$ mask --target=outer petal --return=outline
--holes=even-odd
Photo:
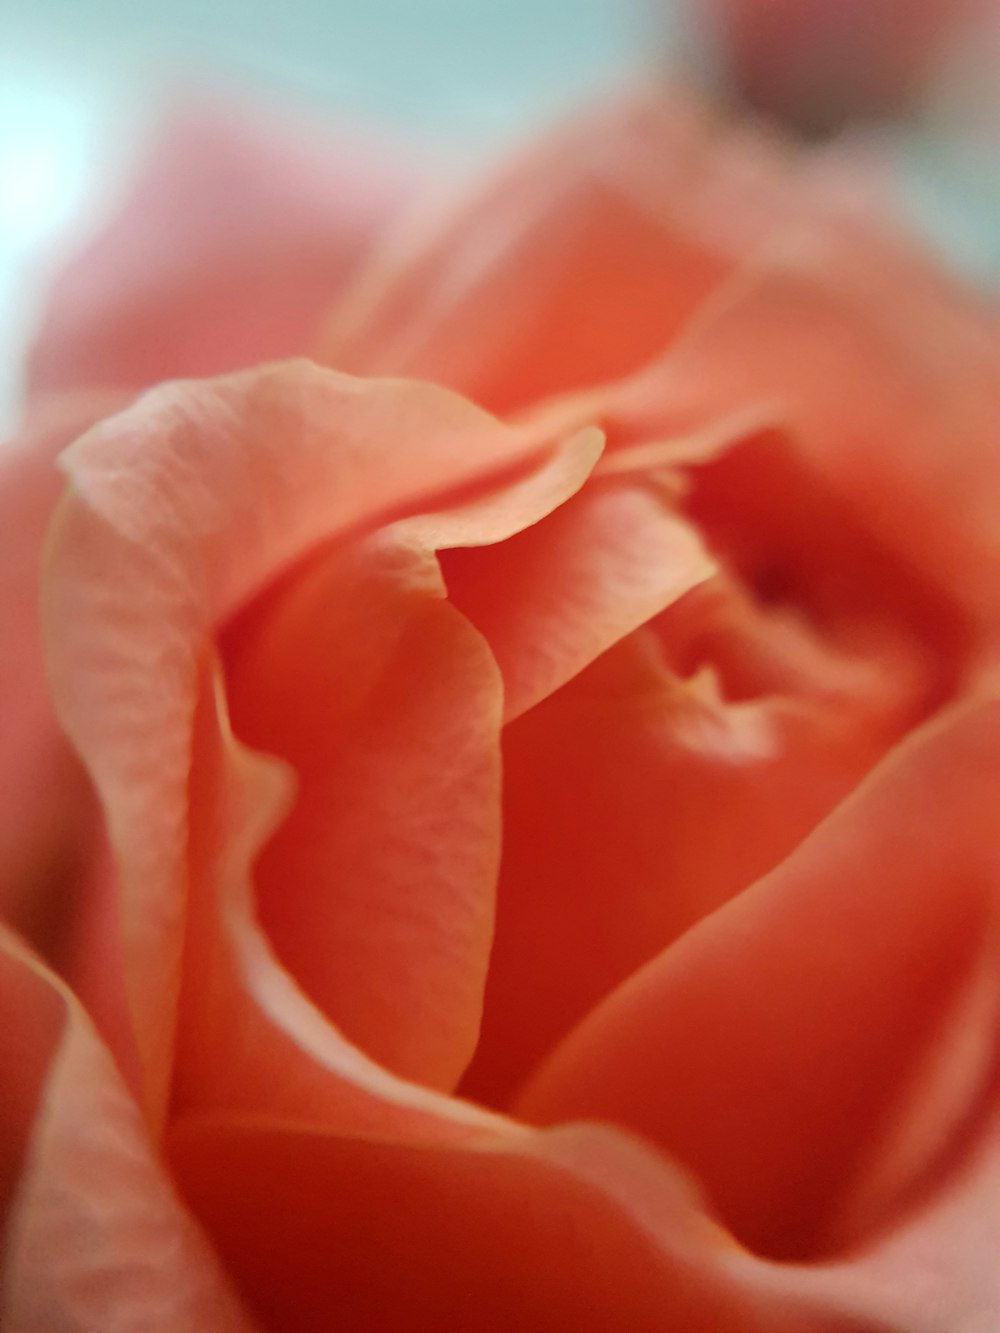
[[[55,462],[59,450],[101,416],[121,404],[118,396],[83,394],[53,402],[37,413],[18,439],[0,447],[0,764],[0,914],[48,954],[58,953],[72,913],[71,891],[92,816],[85,779],[56,725],[46,689],[38,606],[43,538],[63,483]]]
[[[550,393],[588,386],[629,373],[661,350],[718,281],[783,215],[801,206],[787,190],[784,162],[765,138],[723,134],[697,110],[652,92],[640,92],[582,117],[515,162],[451,215],[419,233],[406,233],[397,249],[378,256],[334,313],[319,355],[327,363],[363,373],[414,374],[456,387],[496,411],[510,412]]]
[[[0,940],[0,985],[4,1004],[3,1031],[20,1034],[26,1048],[19,1058],[4,1048],[3,1086],[20,1093],[22,1126],[26,1099],[36,1102],[27,1149],[7,1220],[0,1277],[0,1320],[13,1333],[55,1328],[71,1333],[136,1333],[140,1330],[210,1329],[219,1333],[250,1333],[253,1327],[196,1224],[180,1205],[149,1142],[139,1113],[84,1012],[66,989],[5,933]],[[7,1146],[12,1131],[10,1099],[4,1098],[0,1138]]]
[[[374,239],[412,193],[415,172],[395,149],[392,153],[346,134],[325,142],[244,119],[233,112],[196,104],[180,112],[165,128],[122,212],[59,276],[30,363],[29,388],[32,394],[84,385],[141,387],[179,376],[217,374],[266,360],[307,352],[323,312]]]
[[[589,1016],[540,1071],[518,1103],[525,1116],[542,1121],[602,1117],[642,1132],[692,1166],[735,1233],[769,1253],[813,1258],[890,1223],[916,1186],[924,1187],[962,1145],[969,1124],[991,1092],[997,1061],[996,871],[994,812],[1000,783],[1000,705],[991,702],[948,713],[909,740],[784,864],[653,961]]]
[[[267,581],[318,544],[404,512],[433,509],[432,497],[448,501],[465,487],[468,500],[497,487],[497,477],[546,463],[547,439],[515,432],[442,390],[399,382],[362,383],[304,364],[274,367],[221,381],[165,387],[78,441],[66,459],[74,485],[56,527],[47,582],[47,619],[54,690],[62,719],[92,772],[105,807],[121,885],[125,987],[154,1115],[161,1106],[168,1073],[185,907],[187,792],[196,683],[211,632]]]

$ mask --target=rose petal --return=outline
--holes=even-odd
[[[502,1107],[539,1059],[617,985],[700,919],[778,863],[861,778],[894,735],[854,691],[838,696],[765,692],[759,697],[734,699],[725,695],[708,669],[685,680],[671,671],[653,630],[647,628],[603,656],[589,670],[506,729],[504,741],[504,844],[496,927],[480,1044],[461,1089],[469,1096]]]
[[[724,423],[751,417],[782,429],[801,462],[889,550],[904,561],[933,589],[995,633],[996,575],[1000,553],[996,514],[1000,485],[994,427],[1000,407],[1000,368],[994,318],[913,247],[865,218],[843,211],[826,225],[783,231],[765,253],[708,306],[672,352],[618,397],[612,439],[706,440],[708,455],[732,438]],[[597,419],[590,403],[586,420]]]
[[[153,1116],[160,1112],[168,1076],[185,907],[187,794],[192,717],[201,662],[211,632],[267,581],[319,543],[396,514],[426,510],[490,491],[502,476],[544,465],[550,451],[546,437],[515,432],[442,390],[403,382],[362,382],[295,362],[207,383],[164,386],[81,439],[65,457],[73,485],[54,532],[45,596],[50,666],[59,715],[93,775],[105,808],[121,886],[125,987]]]
[[[170,1135],[171,1160],[192,1206],[216,1236],[229,1267],[238,1274],[254,1310],[266,1325],[320,1333],[335,1310],[339,1328],[362,1333],[375,1327],[438,1330],[613,1333],[624,1328],[651,1333],[674,1327],[692,1333],[887,1333],[887,1326],[853,1312],[848,1298],[784,1290],[786,1273],[753,1263],[719,1237],[698,1215],[689,1188],[668,1166],[607,1129],[574,1127],[536,1135],[522,1148],[502,1146],[471,1152],[360,1143],[311,1129],[256,1120],[201,1116],[180,1120]]]
[[[499,854],[501,684],[490,648],[446,599],[444,583],[428,538],[437,543],[497,540],[536,520],[584,481],[601,445],[585,436],[520,482],[489,497],[434,515],[421,515],[322,554],[242,616],[226,637],[231,706],[237,732],[245,741],[294,765],[300,786],[295,810],[265,851],[257,871],[262,917],[283,961],[312,998],[366,1050],[393,1069],[429,1085],[453,1087],[475,1047],[492,936],[494,896]]]
[[[9,1042],[4,1042],[2,1082],[23,1096],[29,1083],[36,1085],[30,1100],[38,1102],[26,1155],[7,1219],[0,1290],[0,1316],[11,1333],[50,1329],[128,1333],[139,1328],[200,1328],[227,1333],[249,1333],[253,1327],[202,1234],[179,1203],[146,1136],[141,1117],[80,1005],[54,976],[34,961],[7,932],[0,935],[0,983],[4,1009],[1,1029],[24,1037],[27,1057],[10,1060]],[[2,1140],[6,1146],[11,1128],[9,1100],[4,1099]]]
[[[542,523],[501,544],[452,552],[443,561],[450,597],[486,637],[501,668],[505,690],[505,718],[509,722],[558,689],[602,653],[707,578],[715,568],[694,530],[668,508],[653,489],[629,482],[589,487]]]
[[[865,785],[779,868],[652,962],[594,1011],[542,1068],[517,1105],[530,1120],[601,1117],[640,1131],[690,1165],[735,1233],[768,1253],[806,1258],[851,1241],[887,1219],[904,1194],[933,1169],[985,1092],[996,1058],[995,1026],[1000,1000],[990,924],[995,907],[994,811],[1000,779],[1000,708],[986,703],[955,711],[918,733],[887,760]]]
[[[462,1101],[404,1082],[373,1062],[322,1019],[277,963],[254,917],[249,867],[282,809],[284,785],[276,762],[254,754],[232,740],[218,690],[201,695],[193,767],[201,778],[192,831],[194,867],[173,1121],[167,1131],[171,1161],[185,1195],[212,1234],[260,1318],[283,1327],[325,1328],[332,1308],[346,1329],[405,1322],[408,1328],[554,1328],[657,1328],[681,1311],[687,1328],[833,1333],[873,1329],[836,1288],[818,1299],[783,1271],[753,1260],[707,1223],[696,1195],[671,1166],[611,1131],[589,1128],[537,1133]]]
[[[169,378],[217,373],[308,351],[322,314],[375,237],[412,192],[416,171],[401,155],[347,135],[315,143],[299,131],[251,121],[229,109],[194,104],[179,111],[165,126],[122,212],[59,274],[28,367],[31,394],[87,385],[143,387]]]
[[[242,622],[228,641],[229,687],[235,727],[242,739],[293,764],[300,786],[295,808],[264,852],[256,871],[262,920],[282,960],[315,1002],[358,1044],[388,1067],[431,1086],[452,1087],[476,1043],[491,937],[499,845],[501,681],[486,643],[448,602],[434,556],[394,539],[390,531],[330,552]]]
[[[38,608],[42,550],[46,527],[63,485],[55,460],[65,445],[107,412],[122,404],[119,395],[81,394],[55,400],[36,412],[17,438],[0,446],[0,698],[4,710],[0,733],[0,915],[48,956],[58,956],[73,914],[73,886],[92,817],[86,781],[58,729],[46,689]]]
[[[723,134],[699,109],[642,89],[571,123],[494,177],[477,195],[419,233],[409,229],[396,249],[379,254],[334,312],[319,354],[326,363],[363,373],[411,374],[448,384],[501,413],[520,408],[547,394],[582,387],[629,373],[661,350],[708,292],[786,210],[799,208],[787,193],[782,156],[765,138]]]

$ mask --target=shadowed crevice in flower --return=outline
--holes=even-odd
[[[841,686],[844,707],[880,713],[887,742],[955,696],[975,650],[975,631],[960,608],[928,579],[906,552],[889,547],[865,520],[849,497],[830,488],[791,441],[777,431],[746,434],[717,456],[683,470],[679,505],[729,573],[732,611],[721,617],[735,627],[741,621],[750,632],[712,640],[716,617],[680,613],[660,619],[656,628],[670,662],[684,675],[706,664],[718,668],[726,695],[737,699],[774,692],[825,694],[836,687],[836,672],[855,673],[850,686]],[[765,666],[752,647],[754,617],[759,618],[758,643],[772,642],[772,658]],[[788,663],[782,680],[779,663],[785,647]],[[828,659],[829,681],[823,681],[822,656]]]

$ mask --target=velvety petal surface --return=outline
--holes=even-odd
[[[516,1107],[531,1121],[602,1118],[638,1131],[692,1167],[720,1214],[741,1238],[766,1253],[807,1259],[859,1241],[896,1218],[916,1190],[926,1189],[962,1144],[966,1128],[992,1094],[997,1059],[996,856],[994,815],[1000,776],[1000,708],[988,701],[953,709],[910,738],[777,870],[703,922],[628,981],[585,1020],[537,1074]]]
[[[308,352],[322,315],[374,240],[410,199],[418,176],[414,153],[348,133],[318,137],[273,115],[266,120],[206,101],[181,107],[163,127],[121,209],[85,249],[73,257],[58,276],[29,363],[32,396],[70,387],[119,385],[137,388],[180,376],[219,374],[266,360]]]

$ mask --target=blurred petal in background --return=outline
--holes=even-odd
[[[610,0],[513,0],[502,6],[475,0],[291,0],[278,8],[262,0],[170,0],[147,7],[116,0],[40,0],[0,18],[0,434],[10,429],[21,409],[24,352],[44,312],[46,289],[58,271],[63,309],[101,309],[105,339],[129,339],[129,312],[102,302],[100,274],[111,263],[156,266],[162,279],[179,282],[175,314],[182,318],[185,216],[202,237],[204,212],[236,198],[261,217],[289,186],[280,163],[283,122],[303,119],[339,169],[360,125],[370,141],[392,144],[392,163],[362,171],[363,195],[340,213],[346,249],[333,268],[433,161],[471,172],[500,145],[643,69],[702,86],[719,101],[777,121],[794,134],[839,135],[838,149],[880,178],[960,267],[983,281],[1000,274],[1000,7],[992,0]],[[157,185],[141,164],[176,162],[178,139],[166,113],[193,90],[220,105],[250,106],[254,123],[270,135],[273,171],[251,191],[250,154],[242,161],[238,135],[187,127],[188,142],[200,135],[202,173]],[[67,273],[65,264],[124,207],[160,212],[159,230],[131,231],[142,240],[130,255],[116,255],[113,229]],[[219,282],[239,285],[240,254],[225,254],[236,207],[220,209],[216,252],[197,255],[200,275],[215,265]],[[322,148],[311,160],[286,163],[318,218],[337,206],[324,189]],[[290,275],[287,310],[267,315],[268,327],[293,328],[312,315],[303,296],[315,254]],[[311,240],[279,226],[274,271]],[[59,366],[34,366],[35,383],[60,383]],[[169,362],[166,373],[215,368]],[[249,348],[262,356],[283,352],[281,344]],[[137,381],[148,378],[150,367],[134,367]]]

